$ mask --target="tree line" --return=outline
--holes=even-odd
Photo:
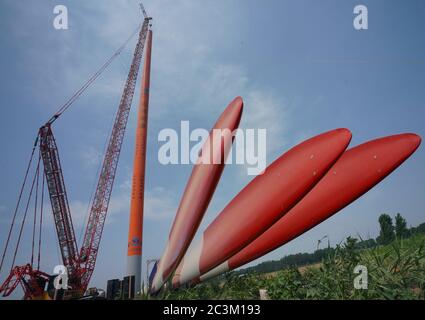
[[[382,245],[386,245],[397,239],[404,239],[420,233],[425,233],[425,222],[415,227],[408,228],[406,220],[400,213],[397,213],[393,220],[389,214],[381,214],[378,219],[380,230],[378,237],[374,240],[373,238],[359,241],[355,244],[358,249],[363,249],[375,247]],[[323,249],[318,249],[311,253],[298,253],[285,256],[279,260],[276,260],[263,262],[255,266],[236,271],[237,274],[256,273],[266,273],[273,272],[292,267],[299,267],[321,262],[324,259],[334,254],[336,249],[332,247],[331,248],[328,242],[328,247]],[[318,246],[320,243],[323,239],[318,241]]]

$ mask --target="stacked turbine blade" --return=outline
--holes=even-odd
[[[233,140],[232,133],[238,128],[242,113],[243,107],[243,102],[241,98],[237,97],[231,102],[218,119],[202,148],[201,153],[194,167],[180,203],[176,216],[171,229],[168,242],[164,253],[159,262],[158,267],[152,283],[151,293],[157,292],[173,273],[183,257],[192,240],[205,213],[223,171],[225,164],[225,160],[231,148]],[[214,134],[220,134],[220,132],[224,134],[220,139],[214,138]]]
[[[174,288],[186,284],[192,285],[241,266],[262,256],[301,235],[339,211],[360,197],[386,177],[414,153],[421,143],[421,137],[409,133],[390,136],[370,141],[346,151],[351,139],[351,132],[346,129],[336,129],[311,138],[301,143],[282,155],[267,168],[263,174],[256,177],[234,197],[202,234],[200,241],[194,244],[188,249],[206,210],[222,172],[225,163],[218,165],[195,165],[179,207],[164,254],[161,259],[154,277],[151,293],[157,293],[174,272],[172,283]],[[238,97],[224,111],[214,128],[228,128],[232,130],[237,128],[240,120],[242,108],[242,100]],[[203,147],[202,154],[206,151],[209,156],[216,157],[220,150],[211,148],[207,140]],[[231,146],[231,142],[224,143],[225,158]]]
[[[378,139],[364,143],[345,152],[335,164],[310,192],[291,210],[265,232],[236,254],[212,270],[202,275],[193,281],[195,283],[203,281],[246,264],[264,255],[294,239],[330,217],[354,201],[372,188],[404,162],[419,147],[421,139],[417,135],[411,134],[401,134]],[[178,273],[173,280],[174,284],[178,287]]]
[[[178,286],[196,279],[228,259],[242,249],[272,225],[289,210],[315,185],[342,154],[351,140],[351,133],[346,129],[337,129],[319,135],[303,142],[285,153],[269,166],[262,175],[256,177],[230,202],[204,232],[201,241],[194,246],[187,252],[183,261],[178,268],[173,280],[174,285]]]

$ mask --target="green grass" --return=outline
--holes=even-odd
[[[259,289],[266,289],[271,299],[425,299],[425,234],[419,234],[409,238],[395,241],[389,245],[365,249],[357,249],[356,244],[357,240],[349,237],[345,243],[336,247],[329,256],[325,257],[321,263],[300,269],[296,267],[287,268],[270,275],[251,273],[243,275],[232,272],[221,278],[206,282],[189,289],[169,290],[163,292],[159,298],[170,299],[259,299]],[[363,265],[367,267],[368,273],[368,289],[364,290],[355,289],[353,284],[354,278],[359,275],[353,272],[356,265]]]

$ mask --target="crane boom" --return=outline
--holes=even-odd
[[[59,243],[63,263],[67,268],[70,275],[75,273],[77,266],[78,249],[69,206],[66,190],[59,157],[58,149],[53,134],[50,123],[48,123],[39,129],[39,147],[43,162],[45,175],[51,203],[53,216]]]
[[[138,4],[140,5],[140,7],[145,19],[149,19],[149,20],[152,18],[149,18],[145,10],[143,3]]]
[[[52,123],[81,95],[123,49],[129,39],[84,85],[48,122],[39,129],[38,135],[34,148],[39,142],[40,154],[43,161],[45,179],[49,193],[63,264],[67,268],[69,289],[79,294],[83,294],[87,288],[93,273],[108,209],[124,135],[130,111],[145,44],[148,34],[151,19],[141,4],[144,20],[139,32],[138,42],[134,51],[132,62],[119,105],[100,172],[99,178],[93,199],[81,248],[78,250],[68,199],[57,146],[51,127]],[[24,286],[25,298],[29,298],[43,291],[43,282],[48,276],[38,270],[33,270],[31,265],[12,267],[9,277],[0,287],[0,293],[7,297],[16,287],[19,282]],[[6,245],[3,257],[8,249]],[[18,199],[18,206],[20,201],[21,195]],[[19,240],[14,255],[19,245]],[[28,169],[32,160],[32,156],[29,164]]]
[[[145,18],[139,34],[139,38],[134,52],[133,59],[119,107],[104,159],[98,183],[94,197],[82,246],[80,251],[81,275],[81,286],[85,289],[89,282],[94,269],[100,242],[105,221],[110,199],[121,148],[134,93],[144,47],[149,27],[149,18]]]

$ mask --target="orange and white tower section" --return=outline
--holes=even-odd
[[[148,111],[150,80],[151,60],[152,38],[152,31],[149,29],[146,43],[147,47],[141,83],[140,101],[139,102],[136,134],[136,138],[132,184],[128,241],[127,266],[127,276],[135,276],[135,292],[139,292],[141,288],[142,245],[144,198],[145,172],[147,137]]]

